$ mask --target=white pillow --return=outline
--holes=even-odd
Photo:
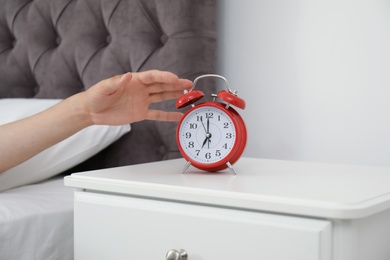
[[[47,149],[21,164],[14,167],[0,174],[0,192],[9,189],[24,185],[38,182],[47,179],[73,167],[91,157],[108,146],[126,133],[130,132],[130,125],[114,126],[94,125],[84,129],[65,140]],[[0,99],[0,125],[30,116],[46,109],[56,104],[62,100],[59,99]]]

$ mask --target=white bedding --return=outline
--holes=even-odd
[[[13,260],[26,259],[30,260],[61,259],[73,259],[73,188],[63,186],[63,177],[61,176],[37,184],[24,186],[6,191],[0,193],[0,260]]]

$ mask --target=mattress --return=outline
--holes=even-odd
[[[0,193],[0,260],[39,259],[39,260],[50,259],[73,259],[73,188],[63,186],[63,175],[37,184],[25,186],[6,191]]]

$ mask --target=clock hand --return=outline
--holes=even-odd
[[[210,148],[209,145],[211,141],[210,139],[212,135],[211,134],[209,131],[209,118],[207,118],[207,132],[206,136],[208,136],[208,140],[207,145],[208,143],[208,150]]]
[[[206,137],[202,145],[201,150],[203,148],[207,141],[208,139],[209,141],[209,137],[206,136]]]
[[[207,141],[208,141],[208,143],[210,142],[211,135],[212,134],[208,133],[207,132],[206,137],[202,145],[201,150],[203,148]],[[208,149],[209,147],[209,145],[208,145]]]
[[[207,131],[202,119],[202,118],[201,116],[200,120],[205,131],[206,133],[209,131]]]

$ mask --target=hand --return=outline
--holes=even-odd
[[[208,137],[208,150],[210,148],[209,145],[211,141],[210,139],[211,137],[211,133],[209,131],[209,118],[207,118],[207,134],[206,134]]]
[[[208,149],[210,148],[209,145],[211,141],[210,139],[212,135],[211,134],[210,132],[209,134],[209,118],[207,118],[207,130],[206,127],[204,125],[202,118],[201,117],[201,122],[206,133],[206,137],[202,145],[201,149],[203,148],[207,141],[208,145]]]
[[[180,79],[175,75],[169,72],[153,70],[154,71],[148,71],[136,73],[128,73],[101,81],[82,94],[85,96],[85,108],[90,116],[93,124],[121,125],[143,120],[143,119],[166,121],[179,121],[183,113],[177,112],[170,112],[148,109],[151,103],[159,102],[164,100],[177,98],[183,94],[183,90],[191,88],[192,82],[185,79]]]
[[[203,148],[207,141],[208,145],[208,150],[210,148],[209,145],[211,141],[212,140],[210,140],[212,135],[210,133],[206,133],[206,137],[202,145],[201,150]]]
[[[203,148],[206,143],[209,139],[210,138],[206,136],[206,137],[202,145],[201,150]]]
[[[205,133],[209,132],[207,131],[205,126],[203,122],[203,117],[200,117],[200,120],[205,131]]]
[[[138,73],[127,73],[121,76],[117,76],[101,81],[86,91],[72,96],[42,112],[27,118],[1,126],[0,127],[0,173],[28,159],[51,146],[74,134],[84,128],[93,124],[122,125],[146,119],[170,121],[175,121],[181,119],[182,113],[176,112],[167,112],[148,109],[151,103],[179,97],[185,89],[189,89],[192,84],[189,80],[180,79],[172,73],[159,71],[147,71]]]

